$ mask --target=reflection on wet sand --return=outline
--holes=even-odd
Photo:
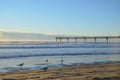
[[[4,79],[8,80],[6,79],[17,80],[120,80],[120,62],[111,62],[107,63],[102,63],[88,64],[84,64],[77,66],[69,66],[61,68],[53,68],[45,70],[29,70],[23,71],[25,70],[18,72],[4,73],[0,73],[0,79]]]

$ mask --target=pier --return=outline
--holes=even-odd
[[[83,39],[85,43],[87,39],[94,39],[94,43],[95,41],[96,43],[97,39],[105,39],[108,44],[110,38],[111,39],[115,39],[120,38],[120,36],[82,36],[80,37],[56,37],[56,42],[62,42],[62,40],[66,40],[67,43],[68,41],[69,43],[70,39],[74,39],[74,40],[77,44],[78,40],[79,39]]]

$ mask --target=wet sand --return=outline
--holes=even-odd
[[[0,73],[0,80],[120,80],[120,62],[110,62],[108,63],[104,63],[88,64],[83,64],[79,66],[69,66],[61,68],[57,68],[45,70],[30,70],[26,71],[14,72],[4,73]]]

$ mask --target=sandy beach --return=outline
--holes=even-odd
[[[46,70],[30,70],[17,72],[1,73],[0,74],[0,79],[3,80],[120,80],[120,63],[118,62],[111,62],[107,63],[103,63],[89,64],[82,64],[78,66],[69,66],[61,68],[54,68]]]

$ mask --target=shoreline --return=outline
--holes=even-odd
[[[73,65],[60,68],[51,68],[47,70],[25,70],[18,72],[10,72],[4,73],[6,72],[0,72],[0,79],[2,80],[6,80],[4,79],[9,80],[7,79],[12,80],[97,80],[98,78],[105,80],[102,78],[110,78],[106,80],[119,80],[120,78],[120,62],[109,62],[107,63],[102,63],[86,64],[82,64],[78,66],[77,65]]]

